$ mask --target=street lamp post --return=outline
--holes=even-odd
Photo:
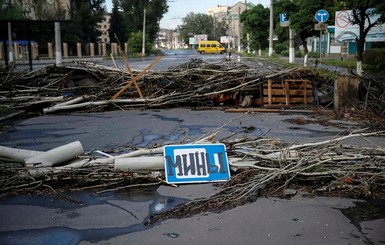
[[[147,3],[145,3],[144,8],[143,24],[142,43],[142,56],[145,56],[145,47],[146,31],[146,11]],[[150,0],[149,0],[148,3],[152,1]]]

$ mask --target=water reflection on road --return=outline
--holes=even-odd
[[[83,191],[63,194],[79,203],[72,203],[67,200],[62,200],[47,196],[36,196],[34,197],[22,195],[2,200],[0,205],[2,210],[6,210],[8,206],[19,206],[18,210],[13,210],[6,213],[1,212],[2,219],[13,220],[16,222],[7,221],[12,224],[2,228],[5,232],[0,232],[0,244],[77,244],[82,241],[96,242],[110,239],[114,237],[151,228],[141,224],[149,215],[167,210],[189,200],[184,198],[165,196],[158,194],[157,187],[152,187],[124,190],[117,192],[111,192],[101,195],[96,196],[88,191]],[[24,229],[20,230],[16,228],[21,220],[17,220],[18,217],[14,212],[28,213],[33,210],[37,210],[37,217],[30,213],[29,218],[36,219],[31,222],[35,224],[33,229]],[[98,216],[103,218],[101,219],[92,216]]]

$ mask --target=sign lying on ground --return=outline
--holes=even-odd
[[[166,178],[167,183],[189,183],[226,181],[230,179],[230,171],[228,162],[226,149],[224,144],[190,144],[188,145],[168,145],[163,148],[165,168]]]
[[[34,1],[28,0],[0,0],[0,20],[11,21],[71,21],[71,0],[38,0]]]

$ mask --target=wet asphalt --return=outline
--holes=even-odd
[[[300,193],[289,199],[267,198],[259,198],[256,202],[219,213],[207,213],[183,219],[170,219],[146,228],[143,223],[148,215],[165,210],[183,202],[215,193],[218,187],[208,183],[181,185],[177,188],[163,185],[158,187],[111,192],[101,195],[94,195],[93,191],[74,192],[65,194],[80,202],[76,204],[50,196],[22,195],[0,199],[0,244],[201,244],[206,243],[217,244],[382,244],[385,240],[385,219],[380,215],[384,210],[384,203],[373,203],[362,200],[323,197],[305,198]],[[312,118],[311,114],[302,115],[294,114],[260,113],[251,114],[235,113],[227,113],[220,109],[206,110],[191,110],[184,107],[164,110],[138,110],[60,115],[48,115],[20,120],[9,126],[0,134],[1,145],[26,149],[45,151],[64,144],[79,140],[87,152],[94,149],[106,151],[136,147],[149,147],[181,141],[188,143],[206,135],[227,123],[219,132],[215,139],[219,140],[235,133],[233,137],[256,136],[268,132],[266,137],[275,137],[290,143],[313,142],[332,138],[344,133],[345,129],[319,125],[317,122],[301,126],[290,124],[286,120],[292,118]],[[355,214],[361,209],[375,209],[372,207],[382,207],[379,212],[363,218]],[[348,129],[355,130],[360,125],[343,122]],[[385,145],[384,139],[372,138],[375,143]]]
[[[143,223],[149,215],[166,210],[185,201],[208,196],[218,191],[218,187],[206,182],[206,184],[181,184],[177,188],[164,185],[154,187],[116,191],[98,195],[93,190],[73,192],[64,194],[79,202],[75,203],[52,196],[20,195],[0,199],[0,244],[181,244],[353,244],[385,244],[385,201],[319,197],[303,197],[300,192],[288,199],[268,198],[260,198],[255,202],[219,213],[206,213],[182,219],[169,219],[147,228]],[[239,138],[246,135],[252,137],[267,133],[265,137],[274,137],[292,144],[310,142],[316,142],[333,138],[360,127],[361,125],[344,121],[335,121],[344,125],[344,129],[320,125],[312,114],[245,113],[227,113],[220,107],[209,110],[197,110],[185,108],[178,108],[163,110],[140,110],[114,111],[95,113],[75,113],[59,115],[46,115],[30,118],[22,118],[2,128],[0,132],[0,145],[25,149],[45,151],[75,141],[79,140],[86,151],[98,150],[112,152],[129,151],[133,148],[150,147],[182,141],[187,144],[222,127],[215,138],[219,140],[235,134],[233,137]],[[153,69],[160,69],[186,62],[191,58],[203,58],[195,53],[186,54],[169,51],[159,64]],[[313,119],[314,123],[299,126],[290,123],[286,120],[294,118]],[[132,63],[133,69],[143,69],[151,59],[144,58]],[[372,137],[371,142],[385,147],[385,139]],[[220,61],[223,56],[204,56],[205,61]],[[358,140],[356,144],[367,144],[367,142]],[[101,64],[110,65],[107,60]]]

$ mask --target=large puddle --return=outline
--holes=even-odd
[[[62,226],[57,226],[40,229],[33,229],[4,232],[0,232],[0,244],[69,244],[77,244],[82,241],[97,242],[110,239],[117,236],[152,228],[141,224],[146,219],[148,215],[167,210],[181,203],[188,201],[188,199],[159,195],[157,191],[157,187],[152,188],[136,189],[114,192],[104,195],[95,196],[90,192],[83,191],[68,194],[75,200],[78,200],[82,204],[74,204],[70,202],[56,199],[51,196],[37,196],[33,197],[26,195],[20,195],[0,201],[0,207],[3,205],[13,205],[16,207],[20,205],[26,206],[26,202],[30,206],[44,207],[50,209],[55,209],[57,213],[65,213],[68,220],[77,218],[82,215],[78,210],[89,206],[106,204],[111,206],[117,200],[135,204],[139,203],[142,208],[141,212],[148,214],[145,219],[140,219],[135,214],[138,210],[131,211],[129,206],[124,208],[126,213],[129,213],[136,222],[126,227],[112,227],[84,229],[76,229]]]

